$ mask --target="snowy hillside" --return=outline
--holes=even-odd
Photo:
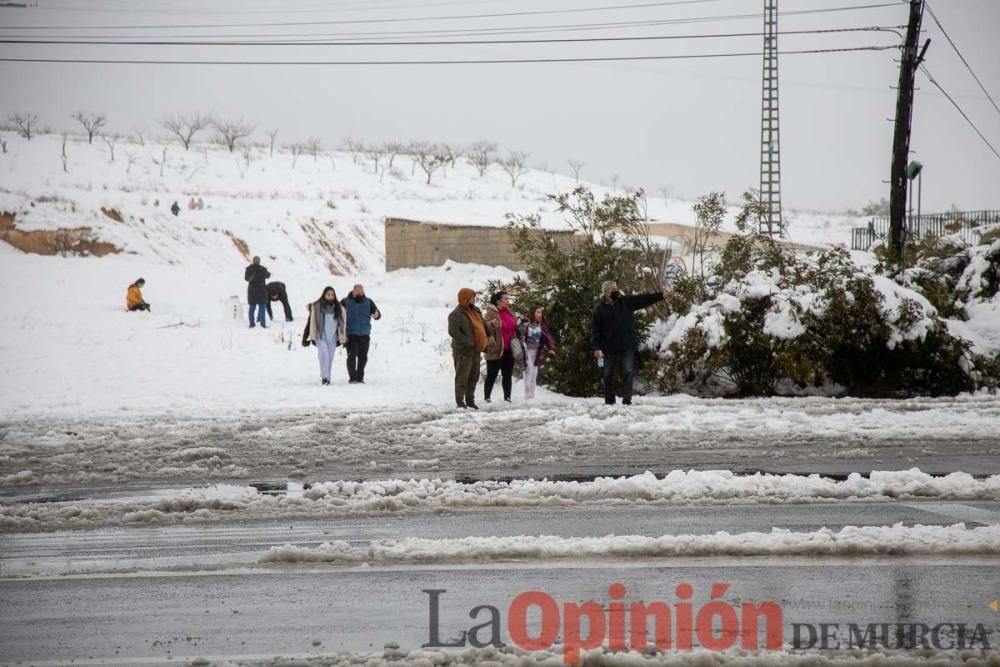
[[[0,234],[16,235],[19,242],[58,248],[82,238],[109,253],[101,257],[39,256],[0,242],[0,280],[9,291],[0,319],[0,401],[6,414],[152,412],[239,408],[248,410],[327,405],[343,401],[364,404],[450,401],[451,363],[445,319],[460,286],[480,287],[489,279],[511,275],[506,269],[459,265],[384,273],[384,216],[469,224],[502,225],[504,214],[541,212],[547,226],[562,226],[545,195],[575,187],[572,177],[529,169],[512,189],[509,176],[494,165],[483,178],[465,159],[434,174],[431,185],[409,156],[397,155],[391,168],[383,157],[377,171],[369,157],[338,152],[313,156],[257,147],[247,154],[215,145],[139,144],[119,140],[113,149],[98,137],[91,146],[80,136],[67,139],[63,165],[63,137],[41,134],[29,142],[7,132],[8,152],[0,156],[0,215]],[[374,331],[368,386],[320,388],[314,351],[299,346],[306,306],[329,283],[343,296],[359,280],[386,315]],[[259,255],[274,279],[286,282],[296,321],[286,327],[277,304],[279,323],[267,331],[247,331],[244,311],[232,307],[232,298],[245,300],[244,267],[251,255]],[[809,216],[795,240],[839,242],[854,220]],[[649,216],[658,222],[691,223],[690,203],[650,197]],[[145,297],[153,306],[151,315],[124,312],[125,288],[140,275],[146,279]],[[205,201],[203,210],[188,209],[191,199]],[[177,217],[168,210],[175,200],[182,208]]]
[[[465,224],[502,225],[506,213],[541,213],[546,224],[557,228],[563,224],[546,200],[546,194],[573,189],[578,184],[570,176],[528,169],[513,188],[508,175],[494,164],[482,178],[465,158],[433,174],[431,185],[409,156],[382,157],[376,170],[373,160],[362,154],[331,152],[312,157],[276,147],[273,156],[265,146],[232,153],[216,144],[194,144],[188,152],[175,142],[162,144],[147,140],[143,146],[121,138],[113,148],[99,137],[92,144],[72,135],[66,142],[64,168],[62,136],[40,135],[29,142],[7,132],[8,152],[0,157],[0,211],[13,212],[17,229],[25,231],[90,227],[98,239],[150,260],[224,268],[244,263],[247,251],[283,265],[304,264],[302,268],[339,275],[379,270],[384,253],[382,219],[392,217]],[[849,240],[849,228],[860,223],[847,216],[789,212],[791,240],[807,243],[840,243]],[[657,222],[693,224],[691,203],[649,195],[649,216]],[[204,210],[188,210],[191,198],[204,200]],[[178,218],[168,211],[174,200],[182,207]],[[586,183],[600,193],[612,190]]]

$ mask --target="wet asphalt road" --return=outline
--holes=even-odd
[[[675,587],[682,582],[693,585],[695,605],[706,603],[713,583],[731,584],[725,598],[728,603],[775,601],[782,605],[785,643],[792,641],[792,623],[838,623],[845,627],[849,623],[983,623],[995,646],[1000,617],[986,606],[1000,584],[999,569],[981,561],[896,559],[785,561],[778,559],[747,559],[737,562],[706,559],[693,562],[571,563],[556,567],[530,563],[469,567],[446,567],[370,570],[305,567],[236,574],[85,577],[38,581],[4,581],[0,586],[0,658],[5,663],[44,664],[49,661],[139,664],[203,656],[258,657],[380,651],[388,641],[410,650],[429,640],[429,597],[423,590],[440,590],[440,632],[442,640],[472,626],[468,613],[477,605],[492,605],[500,609],[503,637],[507,637],[507,610],[518,593],[541,590],[560,603],[588,600],[606,601],[609,584],[623,583],[630,601],[677,603]]]
[[[209,526],[95,530],[0,536],[3,572],[0,582],[0,661],[8,664],[53,662],[142,664],[202,656],[261,657],[379,651],[389,641],[409,650],[428,640],[428,589],[441,589],[441,636],[470,627],[469,610],[485,603],[500,609],[506,634],[506,610],[517,593],[542,590],[558,601],[606,600],[608,584],[624,583],[630,600],[676,602],[675,585],[692,583],[696,602],[706,603],[712,583],[730,583],[727,602],[774,600],[782,604],[786,641],[791,641],[793,623],[982,623],[995,634],[1000,617],[986,605],[1000,594],[1000,570],[993,557],[765,558],[689,558],[546,562],[527,560],[384,567],[347,567],[322,564],[257,564],[257,559],[270,546],[291,542],[306,546],[333,539],[359,544],[372,540],[410,536],[441,538],[474,535],[548,534],[566,536],[767,531],[774,525],[802,532],[847,525],[1000,523],[1000,502],[894,501],[781,506],[580,508],[557,510],[466,511],[432,515],[373,517],[290,523],[265,521]]]

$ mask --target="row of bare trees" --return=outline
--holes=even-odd
[[[520,151],[509,151],[506,157],[500,157],[496,143],[482,140],[467,145],[438,142],[416,141],[406,143],[391,141],[378,144],[367,144],[348,137],[341,144],[341,150],[350,153],[356,165],[362,155],[372,161],[376,174],[384,160],[384,166],[392,170],[396,156],[405,155],[411,157],[411,175],[415,174],[418,166],[426,177],[426,183],[430,184],[435,173],[457,165],[458,160],[464,158],[477,169],[479,176],[483,177],[491,165],[497,165],[510,177],[512,187],[516,187],[518,180],[526,169],[528,154]]]
[[[216,142],[227,147],[230,152],[235,152],[237,145],[252,134],[257,126],[242,119],[228,119],[214,118],[208,114],[195,113],[191,114],[173,114],[162,119],[159,124],[181,142],[185,150],[189,150],[197,135],[204,130],[211,129],[215,131]],[[88,139],[88,144],[92,144],[95,137],[101,134],[108,122],[106,113],[82,111],[72,113],[70,117],[81,125]],[[39,116],[38,112],[17,112],[8,116],[8,121],[16,132],[25,139],[29,141],[36,135]],[[277,129],[267,133],[271,138],[271,149],[272,153]],[[144,143],[140,133],[138,143]]]
[[[419,167],[426,177],[426,183],[430,184],[435,173],[442,172],[449,166],[454,168],[460,158],[465,157],[477,170],[482,178],[493,164],[499,167],[510,177],[512,187],[516,187],[519,179],[527,169],[528,153],[510,150],[504,158],[499,155],[497,143],[481,140],[468,145],[420,141],[406,143],[390,141],[379,144],[364,143],[349,137],[342,142],[341,149],[351,154],[356,165],[362,156],[372,160],[376,174],[383,160],[388,168],[392,170],[396,158],[401,155],[408,155],[412,160],[411,175]],[[222,119],[197,112],[188,114],[173,114],[160,119],[160,125],[188,151],[200,133],[213,130],[215,143],[225,146],[232,154],[252,136],[257,126],[243,119]],[[84,128],[89,144],[108,125],[105,113],[78,111],[70,116]],[[28,141],[35,135],[39,117],[36,112],[18,112],[7,117],[15,131]],[[317,160],[322,150],[322,141],[315,137],[311,137],[304,142],[287,146],[293,157],[293,169],[300,155],[309,155]],[[267,147],[270,157],[274,154],[278,129],[272,129],[265,133],[269,140]],[[579,160],[569,160],[568,163],[578,183],[583,165]],[[105,139],[113,163],[116,135],[106,135]],[[0,148],[6,153],[6,140],[0,140]],[[139,144],[145,144],[141,131],[137,135]]]

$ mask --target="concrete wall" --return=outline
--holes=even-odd
[[[510,244],[506,228],[440,224],[386,217],[385,222],[385,265],[387,271],[424,266],[439,266],[449,259],[457,262],[504,266],[514,270],[524,270],[525,266],[514,253]],[[568,231],[553,231],[548,233],[567,239],[573,234]]]

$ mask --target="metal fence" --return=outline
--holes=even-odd
[[[936,214],[926,214],[910,217],[906,223],[907,243],[915,243],[926,238],[952,235],[956,235],[969,244],[978,244],[981,228],[992,225],[1000,224],[1000,210],[981,210],[979,211],[951,212]],[[886,241],[889,236],[889,216],[879,216],[871,219],[866,227],[857,227],[852,229],[851,249],[856,250],[866,250],[877,241]]]

